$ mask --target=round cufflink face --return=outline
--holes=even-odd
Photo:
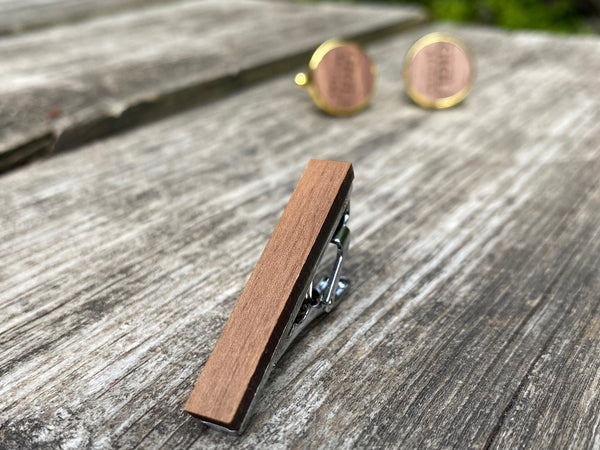
[[[374,89],[375,69],[370,59],[359,46],[355,43],[333,40],[324,42],[315,52],[309,63],[309,74],[299,73],[294,80],[298,86],[307,88],[310,95],[316,105],[325,112],[335,115],[347,115],[357,112],[367,105]]]
[[[452,35],[440,33],[431,33],[418,40],[407,53],[404,64],[403,75],[406,93],[417,104],[424,107],[441,109],[451,107],[461,102],[469,93],[473,84],[475,73],[473,60],[465,44]]]

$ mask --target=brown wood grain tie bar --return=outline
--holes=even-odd
[[[252,405],[275,363],[298,334],[316,317],[334,308],[348,286],[348,279],[340,276],[341,264],[349,243],[349,199],[353,177],[352,163],[320,160],[310,160],[281,217],[200,375],[185,407],[186,411],[199,417],[204,423],[222,430],[241,433],[247,424]],[[334,250],[333,267],[323,274],[323,258],[328,247]]]

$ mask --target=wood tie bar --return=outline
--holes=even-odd
[[[207,424],[230,431],[239,432],[243,431],[253,400],[258,397],[257,393],[269,374],[272,364],[286,347],[281,344],[286,338],[304,298],[324,249],[330,241],[345,210],[353,178],[352,163],[318,160],[310,160],[256,266],[200,375],[192,392],[185,405],[185,411],[198,416]]]

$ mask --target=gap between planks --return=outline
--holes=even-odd
[[[16,80],[39,77],[64,78],[77,87],[74,91],[66,84],[36,84],[17,95],[9,91],[0,92],[0,107],[8,110],[4,124],[0,117],[0,173],[53,153],[77,148],[88,142],[148,123],[194,107],[214,101],[243,88],[269,79],[306,64],[311,54],[320,42],[331,37],[350,39],[364,44],[407,30],[426,21],[426,14],[420,8],[404,6],[352,6],[335,4],[303,5],[259,1],[249,2],[230,1],[222,3],[215,0],[199,2],[178,1],[168,5],[161,4],[138,11],[97,19],[71,26],[64,26],[0,42],[0,55],[4,59],[7,70],[5,86],[9,86],[12,78]],[[29,73],[11,72],[10,62],[27,68],[20,55],[37,52],[42,44],[35,39],[55,33],[62,35],[61,42],[75,42],[60,47],[66,54],[86,45],[91,56],[98,52],[97,61],[107,58],[101,51],[104,46],[121,46],[120,38],[125,43],[122,52],[131,52],[112,72],[92,71],[88,74],[72,76],[70,66],[60,67],[64,62],[48,61],[48,73]],[[156,69],[135,61],[135,55],[146,50],[127,47],[127,40],[139,39],[149,24],[162,20],[165,24],[150,28],[158,40],[168,40],[173,28],[183,19],[198,16],[200,31],[188,24],[171,46],[163,46],[154,57]],[[256,20],[250,12],[254,10],[264,23],[255,24],[245,43],[240,43],[236,30],[240,28],[245,20]],[[94,64],[84,59],[74,59],[73,67]],[[197,49],[195,45],[205,39],[210,43],[209,47]],[[58,48],[56,43],[47,50],[50,54]],[[41,98],[43,102],[28,100],[29,96]],[[174,54],[175,59],[170,66],[165,64]],[[282,31],[278,22],[290,25]],[[115,25],[112,30],[109,22],[114,17]],[[210,24],[211,13],[216,19]],[[322,23],[321,29],[311,29]]]

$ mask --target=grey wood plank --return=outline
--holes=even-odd
[[[0,172],[34,157],[69,148],[222,96],[240,87],[278,74],[307,61],[311,51],[324,40],[334,37],[347,37],[367,40],[425,21],[424,11],[415,7],[364,6],[337,4],[308,5],[280,2],[206,0],[201,2],[182,1],[131,11],[0,40],[0,110]]]
[[[386,40],[368,47],[379,65],[378,90],[369,109],[356,116],[340,120],[317,113],[304,93],[291,87],[292,74],[252,87],[217,102],[10,173],[0,180],[0,437],[6,446],[154,446],[206,448],[298,448],[546,447],[553,444],[575,448],[594,447],[598,439],[598,387],[597,374],[600,210],[599,97],[600,46],[597,39],[461,27],[458,32],[471,45],[479,60],[478,83],[466,102],[453,110],[433,112],[414,107],[399,92],[403,52],[425,29]],[[271,378],[250,427],[242,437],[234,438],[205,428],[181,408],[307,160],[312,157],[353,161],[356,175],[351,218],[353,245],[346,272],[353,280],[350,296],[284,356]]]
[[[130,9],[144,7],[160,2],[173,1],[177,0],[21,0],[17,1],[11,0],[0,0],[0,35],[12,34],[75,21],[88,19],[100,15],[104,15]]]

